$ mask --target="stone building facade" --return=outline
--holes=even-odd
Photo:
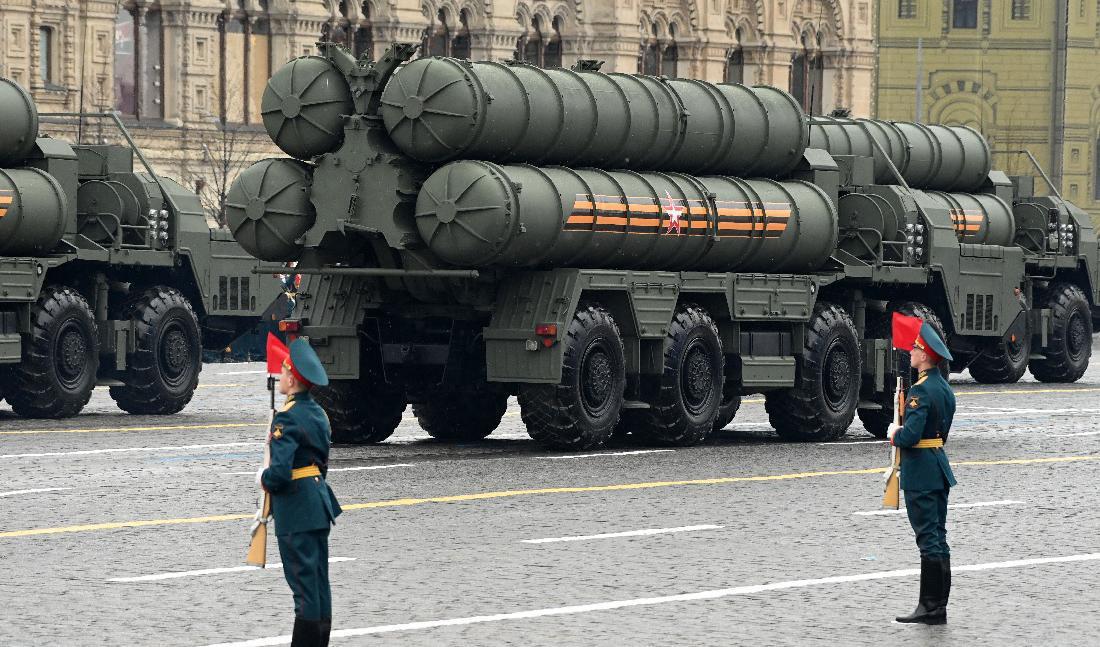
[[[292,57],[312,53],[319,38],[339,41],[360,56],[379,56],[390,42],[421,42],[421,53],[497,60],[516,59],[544,66],[569,66],[584,58],[605,60],[604,71],[645,73],[776,86],[793,91],[815,114],[843,106],[862,116],[870,113],[874,56],[872,2],[868,0],[220,0],[4,0],[0,8],[0,73],[29,88],[42,111],[118,112],[160,172],[208,191],[255,158],[278,154],[263,135],[259,106],[267,76]],[[119,137],[95,120],[84,120],[78,129],[84,140],[114,141]],[[48,123],[43,130],[73,139],[78,133],[75,125]]]
[[[1100,74],[1100,3],[1081,0],[952,0],[945,2],[926,0],[887,0],[881,3],[877,23],[879,70],[876,82],[874,114],[883,118],[906,119],[969,125],[983,132],[997,150],[1030,149],[1066,198],[1090,212],[1100,223]],[[1034,173],[1029,162],[1017,153],[999,153],[994,164],[1013,173]]]

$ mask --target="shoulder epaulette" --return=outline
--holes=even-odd
[[[286,412],[290,410],[296,403],[296,401],[292,400],[287,402],[286,402],[282,408],[281,407],[280,412]]]

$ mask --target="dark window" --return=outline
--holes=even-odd
[[[130,115],[136,114],[136,90],[135,21],[133,15],[128,11],[124,9],[117,12],[115,24],[114,59],[114,108],[123,114]]]
[[[972,29],[977,27],[977,14],[978,4],[977,0],[953,0],[953,20],[952,24],[954,28],[959,28]]]
[[[903,19],[910,19],[915,18],[917,9],[916,4],[917,4],[916,0],[899,0],[898,5],[898,18]]]
[[[446,22],[446,15],[443,10],[440,10],[435,21],[426,29],[422,42],[421,57],[438,56],[449,56],[451,41],[450,30]]]
[[[648,75],[657,75],[659,72],[659,60],[660,56],[658,44],[654,41],[643,44],[643,49],[641,61],[641,68],[640,73]]]
[[[41,80],[46,84],[50,84],[54,81],[53,76],[53,57],[54,53],[53,30],[48,27],[41,27],[39,30],[39,75]]]
[[[373,47],[373,32],[370,14],[369,2],[363,2],[362,5],[360,23],[354,34],[354,47],[353,52],[358,57],[365,56],[372,61],[374,56]]]
[[[812,52],[807,49],[804,49],[792,58],[790,77],[790,92],[799,102],[803,109],[812,114],[820,114],[822,110],[822,94],[824,63],[824,59],[820,52]]]
[[[562,20],[560,16],[554,18],[552,24],[552,30],[545,48],[543,65],[548,68],[555,67],[562,67],[562,38],[561,34]]]
[[[727,54],[726,65],[724,79],[725,83],[744,83],[744,53],[740,44],[741,40],[741,31],[739,28],[735,33],[736,42],[738,43],[736,47],[730,50]]]
[[[535,65],[542,65],[542,59],[543,45],[541,20],[537,15],[532,21],[532,31],[527,35],[523,55],[523,60],[528,63]]]
[[[1011,17],[1014,20],[1030,20],[1031,16],[1031,5],[1030,0],[1012,0]]]
[[[469,59],[471,55],[471,38],[468,23],[468,10],[462,9],[460,13],[460,24],[459,31],[451,43],[451,55],[457,58],[462,58]]]

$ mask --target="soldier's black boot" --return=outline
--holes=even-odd
[[[315,620],[307,620],[296,616],[293,630],[291,647],[319,647],[321,644],[321,630],[320,632],[321,621]]]
[[[944,570],[941,560],[933,558],[922,558],[921,563],[920,591],[918,604],[914,612],[906,616],[895,617],[896,622],[905,623],[941,624],[946,623],[946,601],[944,591]]]
[[[319,629],[320,637],[320,641],[319,643],[320,647],[328,647],[332,622],[331,618],[322,618]]]

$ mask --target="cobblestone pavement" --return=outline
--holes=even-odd
[[[918,556],[904,514],[860,514],[878,511],[887,448],[856,425],[838,443],[784,444],[771,433],[760,397],[750,396],[734,423],[704,447],[660,451],[629,445],[578,455],[545,451],[526,437],[514,402],[499,430],[483,442],[449,446],[426,437],[408,412],[397,435],[378,447],[334,447],[330,480],[347,511],[332,534],[331,555],[349,560],[332,564],[335,645],[877,645],[890,640],[941,645],[1077,645],[1093,643],[1100,628],[1100,509],[1095,498],[1100,467],[1100,361],[1075,385],[1047,385],[1029,378],[1005,388],[977,385],[966,375],[954,376],[960,410],[948,447],[960,485],[952,492],[948,531],[956,567],[949,625],[935,628],[895,625],[893,615],[910,611],[916,602]],[[259,462],[267,407],[261,364],[206,366],[194,401],[182,414],[166,418],[128,416],[99,390],[84,414],[65,421],[23,421],[0,403],[0,645],[205,645],[287,636],[292,622],[291,598],[280,571],[241,569],[256,495],[252,475]],[[656,529],[676,532],[558,541],[531,541]],[[288,637],[254,644],[288,644]]]

